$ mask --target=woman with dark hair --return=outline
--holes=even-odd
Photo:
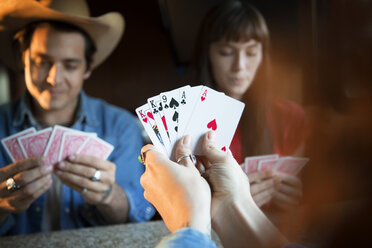
[[[269,31],[262,15],[255,7],[242,0],[232,0],[230,1],[223,1],[210,10],[204,19],[200,28],[197,41],[195,63],[198,79],[202,82],[207,82],[213,87],[236,99],[245,102],[245,109],[232,142],[230,148],[237,162],[241,164],[245,157],[275,153],[281,156],[299,155],[305,139],[305,119],[304,112],[300,106],[287,100],[273,98],[270,89]],[[249,174],[251,193],[257,205],[267,210],[286,210],[290,207],[298,205],[302,192],[302,183],[298,177],[280,173],[273,173],[269,171],[262,171]]]

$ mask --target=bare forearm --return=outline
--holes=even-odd
[[[129,209],[129,205],[127,197],[125,193],[120,186],[115,183],[113,187],[112,191],[106,204],[101,204],[97,205],[98,209],[105,219],[109,224],[114,224],[123,223],[127,221]]]
[[[260,209],[256,206],[251,198],[245,198],[230,203],[226,202],[226,204],[220,208],[213,219],[213,228],[219,236],[224,247],[281,247],[286,241],[286,240],[275,226],[271,223]]]

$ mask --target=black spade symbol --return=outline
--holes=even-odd
[[[179,105],[179,103],[173,98],[172,98],[169,104],[170,107],[176,109]]]
[[[173,116],[172,119],[174,122],[178,121],[178,113],[179,112],[175,111]]]

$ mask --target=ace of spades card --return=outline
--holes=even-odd
[[[186,135],[190,135],[193,139],[193,153],[197,155],[202,155],[202,138],[207,131],[213,130],[216,134],[216,143],[219,149],[225,151],[228,149],[236,129],[244,108],[244,103],[234,99],[214,90],[204,86],[199,95],[193,112],[184,133]]]

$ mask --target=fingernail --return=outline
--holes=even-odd
[[[67,158],[71,161],[75,160],[76,156],[73,154],[74,155],[71,155]]]
[[[66,166],[65,161],[64,163],[63,161],[59,163],[58,166],[60,168],[64,168]]]
[[[215,133],[212,131],[211,131],[207,133],[207,139],[210,141],[214,141],[215,139]]]
[[[58,176],[62,175],[62,171],[58,170],[55,171],[55,172]]]
[[[185,135],[187,136],[184,136],[183,141],[182,140],[183,145],[188,146],[188,147],[191,146],[191,137],[189,135]]]
[[[52,165],[49,165],[45,166],[45,171],[48,172],[52,171],[53,170],[53,166]]]

